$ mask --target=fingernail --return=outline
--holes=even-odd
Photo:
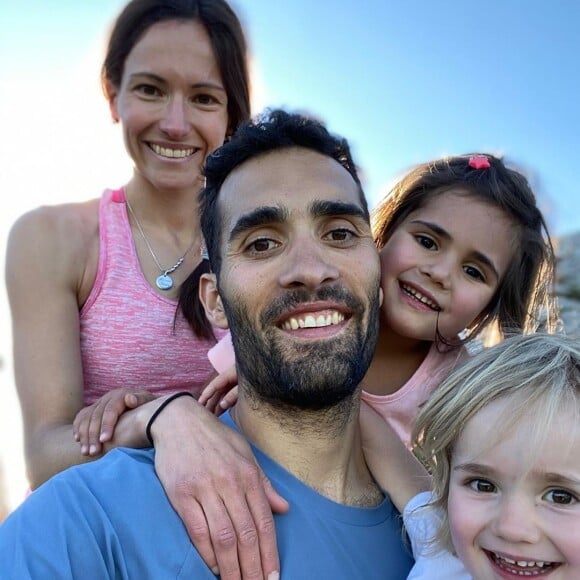
[[[82,445],[81,448],[81,453],[83,454],[87,454],[88,450],[88,449],[86,445]]]
[[[228,403],[226,401],[222,400],[220,403],[220,407],[225,409],[226,408],[228,407]]]
[[[104,442],[106,438],[106,433],[104,432],[102,432],[99,437],[99,441],[102,442]]]
[[[219,568],[216,566],[211,569],[213,574],[217,576],[219,575]]]
[[[89,454],[93,454],[96,453],[97,449],[96,445],[92,444],[89,449]]]
[[[274,571],[269,574],[268,575],[268,580],[279,580],[279,573],[278,571]]]

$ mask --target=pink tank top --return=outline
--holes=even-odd
[[[100,234],[98,270],[95,282],[90,294],[80,313],[80,341],[84,381],[84,404],[91,404],[110,390],[123,387],[148,390],[159,395],[170,394],[183,390],[190,390],[197,396],[214,372],[206,354],[215,342],[198,339],[180,313],[174,323],[177,303],[157,294],[150,286],[144,277],[139,264],[128,219],[123,190],[106,190],[101,199],[99,209],[99,226]],[[216,338],[221,338],[226,332],[216,329]]]

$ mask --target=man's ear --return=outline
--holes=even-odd
[[[108,101],[111,115],[113,122],[118,123],[120,119],[117,106],[117,102],[118,90],[110,81],[106,80],[105,83],[105,91],[106,97]]]
[[[216,277],[214,273],[206,273],[201,276],[200,281],[199,297],[204,307],[207,318],[213,325],[223,329],[228,328],[228,323],[221,298],[218,291]]]

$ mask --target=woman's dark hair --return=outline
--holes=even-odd
[[[373,231],[378,250],[382,249],[392,234],[411,213],[419,209],[435,197],[450,191],[474,198],[499,209],[505,213],[514,225],[516,236],[515,252],[492,300],[467,330],[469,338],[473,337],[489,324],[495,322],[502,338],[511,333],[533,332],[540,327],[553,332],[558,322],[557,307],[553,295],[555,276],[555,256],[546,224],[527,179],[519,172],[507,167],[501,159],[489,154],[470,154],[439,159],[419,165],[397,183],[381,204],[373,212]],[[477,164],[478,160],[483,162],[483,166]]]
[[[174,20],[181,21],[199,21],[207,30],[228,98],[228,133],[233,132],[240,123],[248,119],[250,115],[250,86],[246,53],[246,43],[242,27],[236,15],[225,0],[133,0],[127,4],[114,23],[101,71],[101,84],[106,97],[110,98],[108,88],[109,84],[116,88],[120,87],[123,75],[125,62],[132,49],[150,27],[158,22]]]
[[[177,312],[181,311],[184,317],[193,329],[194,334],[200,338],[211,340],[215,340],[215,336],[212,326],[206,317],[204,308],[199,298],[200,281],[203,274],[211,272],[211,267],[208,259],[203,259],[200,263],[184,281],[181,285],[178,300]]]
[[[109,86],[120,87],[126,60],[132,49],[150,27],[157,23],[171,20],[200,22],[207,30],[228,99],[228,134],[234,132],[239,125],[250,118],[250,85],[248,69],[246,40],[239,19],[225,0],[132,0],[124,8],[113,25],[101,71],[101,83],[104,94],[110,101]],[[200,276],[209,269],[207,261],[203,260],[190,276],[179,303],[186,301],[194,313],[190,320],[195,334],[202,338],[215,339],[211,326],[207,320],[198,296]]]

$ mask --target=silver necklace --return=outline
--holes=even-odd
[[[145,243],[148,250],[157,266],[162,273],[157,277],[155,282],[157,287],[161,290],[165,291],[169,290],[174,286],[174,282],[170,275],[182,265],[186,256],[193,247],[195,243],[195,239],[173,266],[167,269],[162,267],[153,250],[146,236],[140,223],[135,214],[127,196],[125,196],[126,204]]]

